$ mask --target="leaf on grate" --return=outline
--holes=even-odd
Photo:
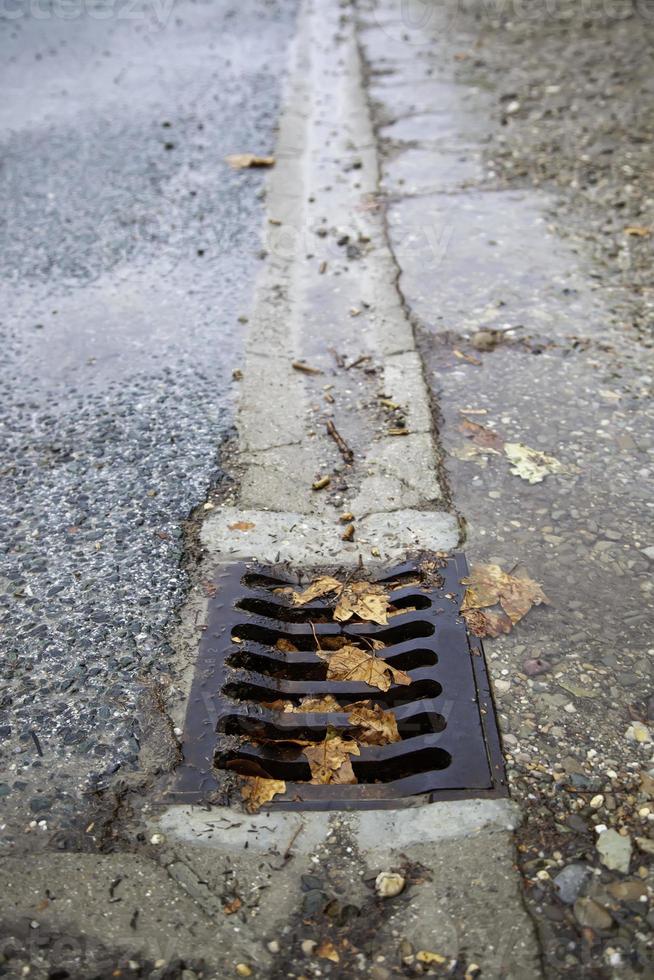
[[[273,799],[274,796],[286,791],[286,783],[282,780],[277,780],[254,776],[245,776],[241,792],[242,797],[245,802],[246,808],[248,812],[255,813],[266,803]]]
[[[276,159],[272,156],[260,156],[250,153],[243,153],[241,154],[232,154],[225,157],[225,161],[234,169],[243,169],[265,167],[272,167]]]
[[[352,740],[347,740],[337,735],[328,736],[323,741],[311,747],[304,748],[303,752],[309,763],[312,777],[310,781],[313,784],[353,784],[357,782],[349,756],[361,754],[358,745]]]
[[[318,656],[328,662],[327,679],[347,681],[363,681],[371,687],[376,687],[383,691],[388,691],[392,683],[403,685],[411,684],[411,678],[405,672],[395,669],[384,660],[373,653],[360,649],[352,645],[347,645],[334,652],[318,651]]]
[[[417,607],[413,606],[407,606],[399,608],[390,605],[388,612],[388,616],[392,618],[399,615],[411,612],[417,611]]]
[[[495,453],[500,453],[504,447],[504,439],[495,431],[480,424],[467,419],[463,419],[459,426],[460,431],[475,444],[478,448]]]
[[[339,712],[343,711],[338,701],[331,695],[326,695],[323,697],[306,697],[296,706],[292,710],[296,713],[306,713],[313,712],[317,713],[326,712]]]
[[[496,636],[510,631],[511,627],[527,614],[533,605],[549,604],[549,600],[538,583],[527,577],[518,577],[504,572],[498,564],[473,566],[471,574],[468,578],[462,579],[462,584],[467,586],[461,610],[471,630],[478,636]],[[499,604],[504,612],[479,611],[486,608]]]
[[[563,473],[567,468],[554,457],[543,452],[531,448],[521,443],[505,443],[504,452],[512,464],[510,472],[533,484],[542,482],[545,477],[551,474]]]
[[[325,939],[315,948],[315,956],[327,959],[334,962],[339,962],[340,958],[339,954],[333,944],[330,940]]]
[[[304,605],[318,598],[320,598],[332,592],[342,590],[342,585],[340,581],[330,576],[323,576],[312,582],[310,586],[301,593],[292,592],[293,603],[296,605]]]
[[[275,647],[279,652],[295,653],[299,652],[299,648],[286,638],[280,638],[275,642]]]
[[[338,600],[334,615],[334,619],[339,622],[345,622],[355,615],[364,621],[376,623],[380,625],[386,625],[388,621],[387,612],[389,604],[389,598],[383,586],[379,584],[362,581],[354,581],[346,584],[343,588]]]
[[[272,711],[291,712],[294,710],[293,702],[279,699],[271,702],[261,702],[261,705],[265,708]]]
[[[345,709],[349,716],[350,724],[359,730],[354,734],[359,744],[376,745],[385,745],[401,741],[401,737],[398,730],[396,718],[392,711],[386,711],[378,704],[366,700],[348,705]]]

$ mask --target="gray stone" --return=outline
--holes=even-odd
[[[630,838],[622,836],[612,829],[600,833],[596,846],[602,863],[611,870],[627,873],[629,869],[632,847]]]
[[[580,891],[590,873],[590,869],[585,865],[578,863],[573,863],[564,868],[559,874],[555,876],[554,882],[558,896],[563,902],[570,905],[575,903],[578,897]]]
[[[613,921],[611,916],[601,905],[589,898],[580,898],[574,904],[574,913],[577,920],[581,926],[590,928],[594,930],[603,931],[608,930],[611,926]]]

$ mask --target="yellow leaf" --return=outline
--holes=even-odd
[[[395,669],[384,660],[374,654],[351,645],[347,645],[336,651],[318,651],[318,656],[328,661],[327,679],[346,681],[363,681],[371,687],[376,687],[383,691],[387,691],[393,683],[403,685],[411,684],[411,678],[405,672]]]
[[[463,612],[463,616],[470,631],[480,637],[490,637],[494,638],[503,633],[509,633],[512,627],[511,619],[503,612],[494,612],[490,610],[483,611],[478,609],[472,609]]]
[[[292,710],[296,713],[305,713],[312,712],[316,713],[327,712],[341,712],[344,710],[336,699],[331,695],[327,695],[323,697],[306,697]]]
[[[246,804],[246,809],[252,813],[256,812],[260,809],[262,805],[270,801],[276,795],[286,792],[286,783],[282,780],[277,780],[254,776],[246,776],[242,787],[241,794]]]
[[[260,156],[250,153],[244,153],[242,154],[232,154],[225,157],[225,161],[234,169],[243,169],[265,167],[272,167],[275,163],[275,158],[272,156]]]
[[[565,472],[566,468],[555,457],[531,448],[521,443],[505,443],[504,452],[512,464],[510,472],[533,484],[541,482],[547,475]]]
[[[339,622],[347,621],[354,615],[365,621],[386,625],[388,621],[387,612],[389,600],[385,590],[382,585],[361,581],[347,583],[342,589],[334,614],[334,619]]]
[[[333,577],[329,576],[324,576],[317,579],[306,589],[300,593],[293,593],[293,603],[296,605],[303,605],[332,592],[341,590],[342,586],[341,582]]]
[[[315,948],[315,955],[321,958],[325,958],[334,962],[340,962],[340,957],[332,942],[328,940],[324,940]]]
[[[310,783],[315,784],[327,784],[331,783],[346,784],[352,784],[357,782],[350,760],[349,755],[360,755],[359,746],[353,740],[346,740],[338,736],[332,736],[313,746],[304,748],[303,752],[309,763],[312,776]]]
[[[440,954],[426,950],[421,950],[416,953],[416,960],[421,963],[442,965],[446,963],[448,959]]]

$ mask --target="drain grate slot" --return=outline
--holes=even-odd
[[[303,605],[293,604],[292,592],[306,588],[313,579],[282,569],[236,564],[220,568],[188,705],[183,744],[183,762],[176,774],[172,793],[176,799],[192,802],[225,799],[238,776],[259,776],[285,781],[288,789],[270,805],[287,808],[354,808],[401,805],[471,796],[497,796],[506,794],[503,764],[480,640],[468,634],[459,613],[467,567],[463,555],[448,558],[409,562],[370,578],[388,594],[388,624],[381,625],[353,618],[338,623],[333,615],[337,597],[328,594]],[[328,676],[328,662],[320,656],[350,645],[367,653],[382,644],[384,662],[403,675],[389,675],[390,687],[384,691],[361,680],[336,680]],[[311,783],[311,769],[303,749],[334,735],[356,740],[359,752],[349,757],[356,783]],[[368,743],[349,718],[354,704],[362,702],[375,711],[391,712],[397,728],[389,744]]]

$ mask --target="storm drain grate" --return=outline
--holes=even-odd
[[[369,578],[385,587],[394,611],[386,626],[363,621],[334,622],[335,597],[326,596],[301,606],[294,605],[289,590],[304,588],[311,580],[282,568],[245,564],[225,565],[219,570],[189,700],[183,742],[183,761],[176,773],[172,794],[179,801],[225,800],[235,773],[286,781],[286,791],[270,806],[303,809],[387,807],[447,799],[506,795],[503,762],[480,639],[468,634],[459,613],[464,588],[460,583],[469,571],[463,555],[404,563]],[[351,762],[357,780],[356,784],[311,784],[309,762],[296,742],[318,742],[334,731],[347,736],[350,716],[344,711],[301,712],[303,699],[331,696],[343,708],[361,700],[394,713],[401,740],[382,745],[363,745]],[[366,648],[381,640],[384,660],[411,680],[382,691],[362,681],[327,680],[327,664],[316,655],[316,644],[347,642]],[[280,709],[279,704],[293,705],[293,711]]]

